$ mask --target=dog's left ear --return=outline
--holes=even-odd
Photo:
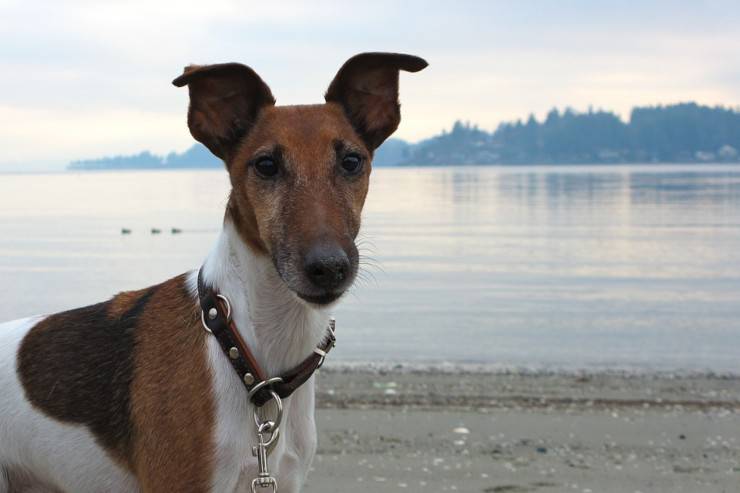
[[[188,113],[188,126],[194,138],[205,145],[211,152],[229,164],[229,159],[237,144],[253,125],[261,108],[275,104],[275,100],[268,86],[251,67],[236,63],[219,64],[198,66],[194,65],[186,67],[182,75],[173,80],[173,84],[178,87],[189,85],[190,105]]]
[[[399,71],[418,72],[428,65],[424,59],[412,55],[389,53],[364,53],[352,57],[342,66],[327,90],[325,97],[325,101],[339,103],[344,109],[345,113],[353,126],[370,150],[374,150],[397,129],[400,122],[400,106],[398,98]]]

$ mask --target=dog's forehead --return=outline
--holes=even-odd
[[[250,133],[245,146],[249,152],[255,152],[263,147],[279,145],[288,154],[298,158],[319,153],[325,155],[335,147],[336,141],[346,143],[354,147],[363,146],[362,142],[347,119],[342,108],[333,103],[316,105],[274,106],[264,108]]]

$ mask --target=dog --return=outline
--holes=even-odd
[[[323,105],[276,106],[270,87],[251,68],[237,63],[190,66],[172,84],[189,89],[188,127],[193,137],[224,162],[232,183],[222,230],[201,268],[139,291],[123,292],[102,303],[47,316],[37,316],[0,325],[0,492],[236,492],[262,490],[301,491],[317,445],[314,411],[314,374],[334,341],[328,311],[353,283],[358,267],[357,238],[375,149],[400,125],[399,71],[417,72],[428,65],[423,59],[406,54],[364,53],[348,59],[328,87]]]

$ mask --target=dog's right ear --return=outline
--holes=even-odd
[[[362,53],[351,58],[341,67],[325,94],[325,101],[340,104],[357,132],[371,151],[375,149],[396,130],[400,122],[400,105],[398,101],[399,83],[399,71],[418,72],[429,65],[424,59],[411,55],[392,53]]]
[[[182,75],[173,80],[173,84],[178,87],[188,85],[190,100],[188,115],[188,126],[193,137],[207,147],[210,151],[228,164],[231,155],[239,141],[249,130],[254,123],[260,110],[264,107],[275,104],[275,100],[268,86],[250,67],[236,63],[227,63],[201,66],[193,65],[186,67]]]

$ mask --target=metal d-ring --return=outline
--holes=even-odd
[[[275,427],[278,427],[281,423],[283,411],[282,401],[278,394],[269,388],[268,392],[272,395],[270,400],[274,400],[276,402],[277,410],[276,416],[274,420],[267,420],[269,421],[273,421]],[[259,383],[248,393],[249,401],[253,395],[262,388],[273,383],[283,382],[281,378],[272,378]],[[262,406],[258,407],[255,406],[253,415],[256,426],[259,428],[265,421],[262,421],[258,415],[258,413],[269,401],[269,400]]]
[[[252,401],[251,400],[254,395],[260,390],[264,387],[272,385],[276,383],[282,383],[283,379],[279,377],[274,377],[262,381],[258,383],[251,388],[248,393],[248,400]],[[273,396],[273,399],[276,399],[280,404],[280,399],[274,391],[270,391]]]
[[[271,395],[271,400],[275,401],[277,409],[275,419],[271,420],[267,419],[263,421],[259,415],[263,410],[268,401],[261,407],[254,407],[253,412],[253,417],[258,433],[270,433],[270,439],[264,444],[267,448],[268,452],[272,449],[279,436],[280,424],[282,420],[283,410],[282,401],[278,394],[272,390],[268,390]],[[259,384],[266,383],[276,379],[270,379],[263,382]]]
[[[217,293],[216,297],[222,300],[226,306],[227,312],[226,316],[227,322],[231,320],[231,315],[232,311],[230,302],[226,296]],[[201,318],[202,324],[204,328],[207,332],[212,333],[212,330],[208,326],[205,320],[205,311],[201,309]],[[211,310],[217,310],[214,306]]]
[[[208,333],[212,333],[212,331],[208,326],[205,320],[205,314],[203,310],[201,310],[201,320],[203,327]]]

